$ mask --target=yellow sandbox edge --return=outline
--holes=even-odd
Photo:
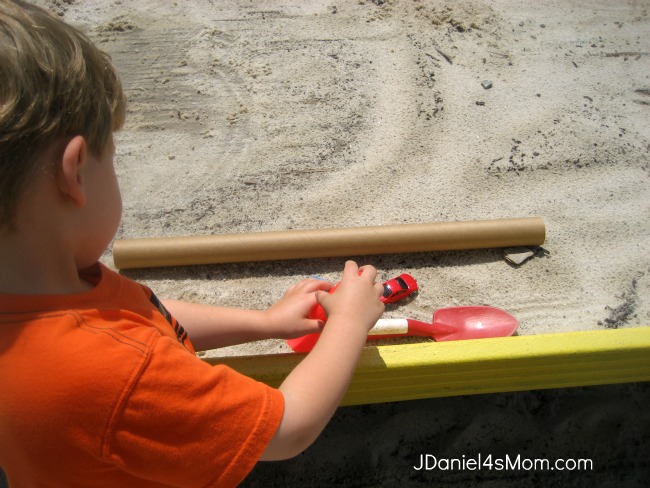
[[[549,334],[435,343],[431,342],[403,345],[367,347],[364,351],[349,389],[341,405],[355,405],[460,395],[650,381],[650,327],[634,328]],[[276,388],[304,356],[296,354],[271,355],[204,359],[211,364],[225,364],[242,373]]]

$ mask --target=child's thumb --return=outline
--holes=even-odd
[[[326,301],[329,294],[328,292],[322,290],[318,290],[316,291],[315,292],[315,297],[317,301],[320,305],[322,305],[324,300]]]

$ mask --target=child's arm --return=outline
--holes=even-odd
[[[328,422],[338,406],[349,384],[369,331],[383,312],[385,306],[379,299],[383,291],[382,284],[374,284],[376,269],[364,266],[360,275],[356,263],[350,261],[346,263],[341,283],[334,295],[320,291],[315,294],[328,315],[327,324],[316,346],[279,386],[285,398],[285,410],[280,426],[262,456],[261,460],[279,460],[294,457],[313,443]]]
[[[186,330],[196,350],[207,350],[271,338],[293,338],[322,330],[323,322],[306,318],[309,312],[317,303],[314,292],[318,290],[330,290],[333,285],[325,280],[307,279],[291,287],[280,300],[266,311],[221,307],[164,299],[163,304]]]
[[[279,460],[294,457],[313,443],[333,415],[347,389],[369,331],[383,313],[384,305],[379,299],[383,292],[383,285],[374,283],[377,271],[370,266],[360,268],[350,260],[345,266],[341,283],[334,294],[327,294],[333,284],[320,280],[305,280],[290,288],[281,300],[265,311],[257,311],[218,307],[175,301],[164,301],[164,305],[184,327],[197,351],[268,338],[291,338],[322,330],[323,322],[304,318],[317,302],[327,311],[328,321],[316,346],[286,378],[279,388],[285,399],[285,408],[281,424],[262,456],[261,460]]]

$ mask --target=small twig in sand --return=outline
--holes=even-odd
[[[628,57],[637,56],[637,57],[650,55],[650,52],[616,52],[612,53],[605,53],[605,57]]]
[[[450,64],[453,64],[453,62],[451,58],[446,54],[436,47],[436,51]]]
[[[293,174],[312,173],[322,173],[330,171],[329,169],[311,169],[299,170],[295,169],[297,170],[282,171],[278,174],[285,175]]]

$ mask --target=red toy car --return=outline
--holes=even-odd
[[[418,285],[414,278],[408,274],[401,274],[401,275],[383,283],[384,289],[383,296],[380,298],[383,303],[394,303],[409,296],[418,290]]]

